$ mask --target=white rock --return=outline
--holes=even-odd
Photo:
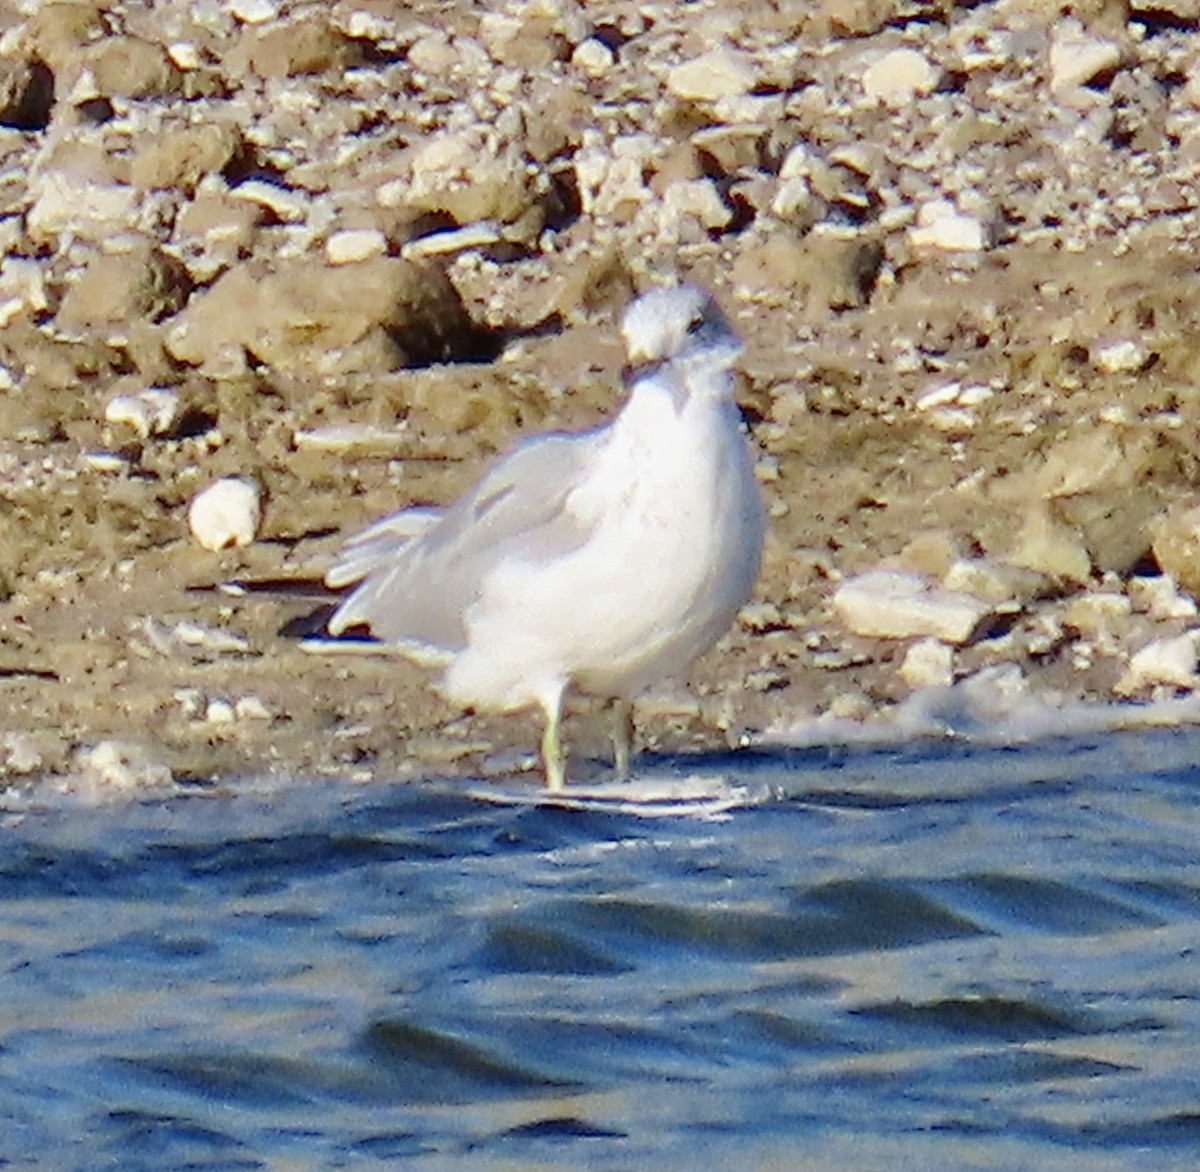
[[[363,423],[349,423],[310,429],[303,429],[293,432],[293,441],[296,449],[331,452],[370,451],[377,453],[399,453],[412,444],[412,436],[406,428],[385,428]]]
[[[407,201],[412,186],[411,179],[398,177],[382,182],[376,189],[375,194],[376,202],[380,207],[393,209],[404,206]]]
[[[232,724],[236,718],[234,705],[222,698],[213,698],[208,701],[205,711],[205,722],[214,725],[225,725]]]
[[[239,720],[272,720],[272,712],[260,697],[253,695],[248,695],[238,699],[234,706],[234,715]]]
[[[111,424],[124,424],[133,428],[141,438],[164,434],[170,431],[178,417],[180,407],[178,394],[166,388],[152,387],[133,395],[119,395],[109,400],[105,408],[105,421]]]
[[[949,687],[954,681],[954,653],[951,647],[935,639],[922,639],[908,649],[898,670],[904,681],[914,688]]]
[[[134,218],[139,196],[137,190],[126,185],[97,183],[64,172],[48,171],[31,184],[30,194],[33,201],[26,216],[26,227],[29,237],[37,243],[45,242],[67,233],[88,239],[101,239],[126,228]]]
[[[862,85],[867,97],[877,102],[897,108],[905,106],[916,97],[930,93],[937,86],[938,71],[923,54],[911,48],[898,48],[883,53],[868,65],[862,76]]]
[[[217,551],[231,544],[245,546],[253,543],[261,518],[261,500],[258,486],[247,480],[239,478],[227,478],[217,481],[204,490],[192,501],[188,517],[190,529],[198,542],[205,549]]]
[[[1100,343],[1092,347],[1090,357],[1092,365],[1098,370],[1108,373],[1136,373],[1144,369],[1150,359],[1146,351],[1137,339],[1121,339]]]
[[[706,229],[715,230],[726,227],[732,219],[732,211],[722,200],[713,180],[702,178],[691,180],[680,180],[669,185],[662,197],[663,221],[668,224],[677,223],[683,219],[697,219]]]
[[[612,50],[601,41],[595,38],[588,38],[580,43],[575,49],[571,58],[571,64],[589,77],[598,78],[605,76],[614,66],[616,58]]]
[[[800,178],[810,178],[814,167],[814,157],[812,149],[805,142],[799,142],[788,150],[780,166],[779,179],[784,182]]]
[[[993,608],[987,603],[968,594],[932,587],[919,575],[894,570],[874,570],[847,580],[840,585],[833,598],[834,611],[849,630],[860,635],[882,638],[932,637],[954,645],[962,645],[970,641]]]
[[[170,44],[167,50],[169,56],[175,65],[182,70],[189,71],[199,69],[203,61],[195,43],[183,41]]]
[[[816,196],[808,179],[803,177],[793,177],[782,182],[779,186],[772,200],[771,209],[772,214],[781,220],[800,223],[804,229],[812,226],[820,216],[820,202]]]
[[[401,256],[405,259],[415,260],[485,247],[498,243],[502,238],[501,232],[495,224],[489,221],[479,221],[459,228],[435,231],[408,241],[401,247]]]
[[[170,769],[153,755],[147,748],[139,744],[115,740],[106,740],[78,752],[76,759],[83,788],[94,791],[157,788],[172,785],[174,780]]]
[[[656,198],[644,180],[647,170],[659,151],[659,142],[651,135],[622,135],[612,141],[611,147],[585,132],[583,148],[575,155],[575,171],[582,207],[587,215],[603,218],[629,215]]]
[[[301,223],[308,217],[311,201],[303,194],[263,180],[247,180],[230,189],[230,196],[256,204],[269,210],[285,223]]]
[[[42,262],[32,259],[7,256],[0,265],[0,329],[6,326],[22,312],[38,313],[48,308],[49,302],[47,297],[45,281],[45,267]]]
[[[942,579],[942,585],[949,590],[969,594],[997,608],[1014,608],[1019,601],[1029,601],[1045,588],[1046,580],[1033,571],[985,557],[957,558],[948,568]]]
[[[908,230],[909,243],[916,248],[926,247],[959,252],[983,250],[987,244],[985,226],[978,218],[958,211],[950,200],[938,199],[924,204],[918,212],[916,225]]]
[[[343,230],[333,233],[326,242],[325,251],[326,260],[332,265],[340,265],[361,262],[384,254],[387,250],[387,237],[381,230],[371,228]]]
[[[716,102],[724,98],[738,97],[748,94],[757,83],[757,74],[751,58],[746,54],[723,46],[674,67],[668,71],[666,81],[667,89],[677,97],[688,101]]]
[[[1197,661],[1197,642],[1200,632],[1193,630],[1177,636],[1152,641],[1132,656],[1127,671],[1114,689],[1119,695],[1130,695],[1149,687],[1165,685],[1188,689],[1195,688],[1200,681],[1196,673]]]
[[[1134,610],[1146,613],[1153,619],[1160,620],[1195,617],[1199,611],[1195,601],[1179,592],[1173,577],[1167,573],[1152,577],[1135,576],[1130,579],[1127,588],[1130,601]]]
[[[228,0],[226,10],[237,20],[246,24],[263,24],[275,19],[279,14],[277,4],[272,0]]]
[[[1078,21],[1066,21],[1055,36],[1049,51],[1050,88],[1055,91],[1067,90],[1087,84],[1101,74],[1116,68],[1119,64],[1121,56],[1119,47],[1115,42],[1086,34]]]

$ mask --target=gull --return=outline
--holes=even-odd
[[[577,433],[545,433],[526,439],[498,460],[469,491],[447,509],[411,508],[387,516],[348,540],[324,579],[331,588],[356,584],[328,621],[333,636],[359,626],[416,662],[443,669],[439,692],[459,707],[509,712],[538,707],[544,716],[541,756],[546,787],[558,792],[566,782],[566,760],[560,736],[564,698],[569,689],[611,700],[616,710],[614,753],[617,776],[628,776],[632,699],[649,685],[679,672],[717,641],[749,598],[759,572],[765,523],[753,462],[734,397],[733,369],[742,345],[710,295],[688,284],[649,290],[628,304],[619,326],[628,353],[627,400],[611,422]]]

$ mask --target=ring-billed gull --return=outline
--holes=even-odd
[[[652,289],[629,304],[620,326],[629,357],[628,398],[617,417],[600,427],[574,434],[548,433],[527,439],[501,458],[473,488],[445,511],[414,507],[389,516],[349,539],[325,580],[332,587],[359,583],[329,619],[334,635],[359,625],[416,660],[445,669],[439,691],[457,706],[505,711],[539,707],[546,718],[540,752],[548,789],[562,789],[566,770],[559,732],[565,692],[570,688],[616,701],[615,759],[618,775],[627,774],[630,740],[629,703],[644,687],[678,672],[715,643],[749,597],[759,570],[765,522],[749,446],[741,432],[732,371],[742,346],[711,297],[693,286]]]

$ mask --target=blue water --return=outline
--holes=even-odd
[[[582,810],[477,801],[462,783],[237,785],[149,803],[22,808],[0,833],[0,1169],[603,1168],[1193,1168],[1200,1156],[1200,733],[1166,731],[1055,741],[1013,750],[930,743],[883,751],[844,749],[641,762],[650,777],[705,772],[747,787],[746,803],[719,816],[646,817],[629,808]]]

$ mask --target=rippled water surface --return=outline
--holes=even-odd
[[[650,778],[707,773],[747,792],[729,811],[650,817],[632,803],[588,810],[482,801],[459,783],[357,786],[306,782],[110,807],[36,809],[8,818],[0,867],[0,1168],[253,1169],[428,1167],[759,1168],[1195,1168],[1200,1141],[1200,733],[1164,730],[1004,749],[925,744],[890,751],[820,750],[643,764]]]

